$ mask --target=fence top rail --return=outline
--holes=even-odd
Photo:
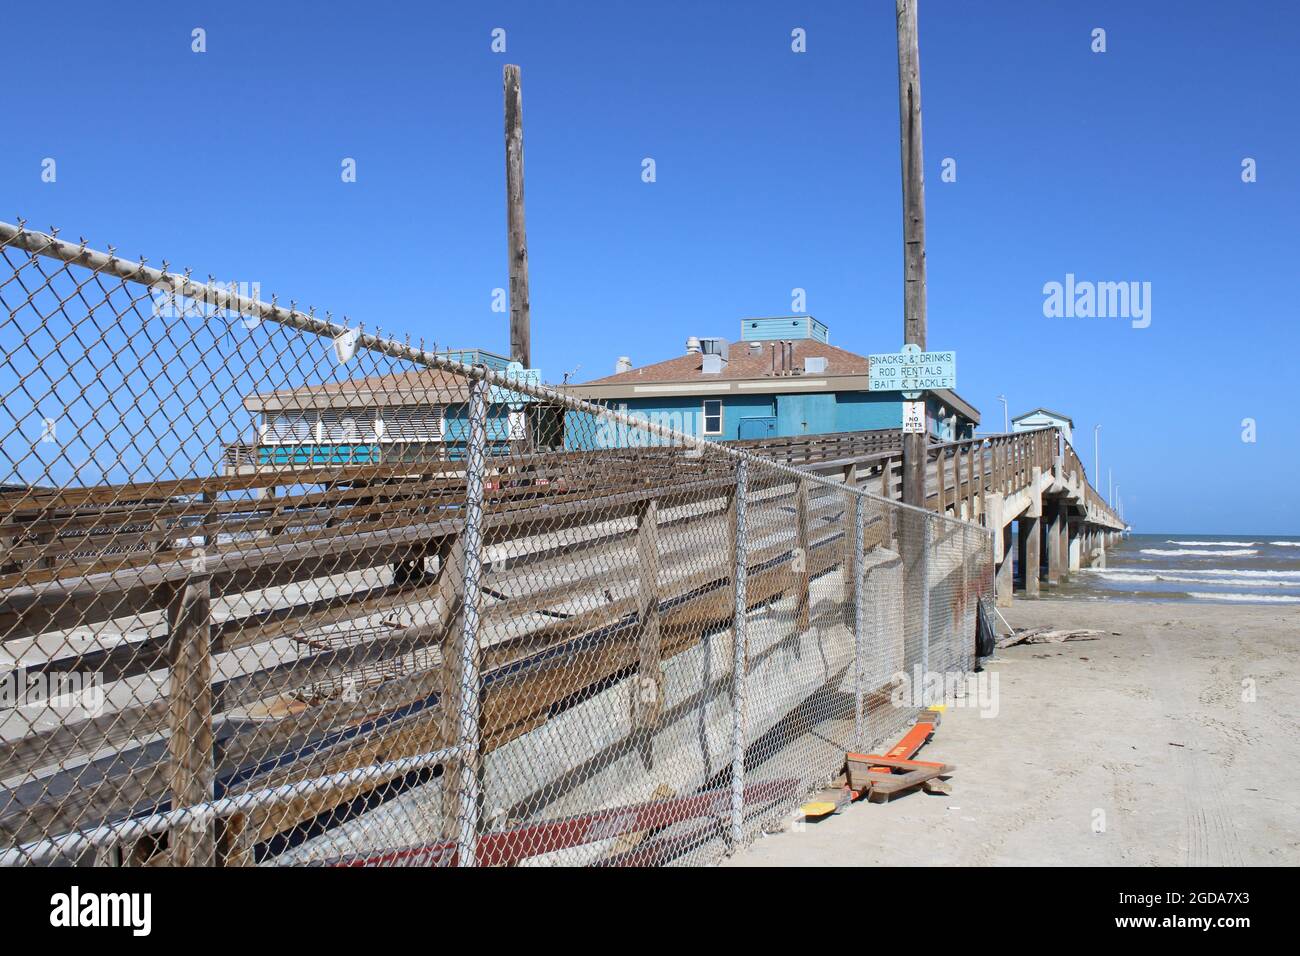
[[[981,525],[880,496],[860,487],[852,487],[744,449],[704,439],[619,410],[580,399],[549,386],[532,384],[509,374],[461,362],[414,345],[365,331],[364,324],[355,328],[293,308],[240,295],[211,283],[197,283],[188,276],[150,267],[143,260],[133,261],[87,247],[85,241],[74,243],[26,228],[23,220],[16,224],[0,221],[0,247],[20,248],[34,255],[46,257],[201,302],[248,317],[252,317],[331,339],[351,338],[356,347],[402,361],[479,380],[574,411],[604,418],[703,454],[721,455],[735,462],[745,461],[764,469],[786,472],[794,477],[944,521],[986,531]]]

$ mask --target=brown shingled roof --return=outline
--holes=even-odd
[[[780,369],[779,344],[771,342],[736,342],[729,345],[729,359],[718,374],[702,372],[703,355],[693,353],[587,382],[583,385],[605,385],[753,379],[772,375],[774,346],[778,348],[776,363]],[[801,375],[805,357],[824,357],[827,361],[824,375],[859,375],[868,373],[869,362],[867,358],[813,339],[793,340],[793,367]],[[763,348],[756,353],[750,348],[750,344],[759,344]]]
[[[439,369],[421,369],[362,378],[343,380],[255,394],[245,397],[244,405],[251,410],[290,408],[313,408],[377,404],[384,405],[425,404],[429,403],[448,404],[468,401],[469,389],[465,378],[456,373]]]

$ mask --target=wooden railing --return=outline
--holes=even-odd
[[[464,474],[458,463],[433,463],[423,475],[377,467],[292,473],[297,490],[289,496],[231,499],[233,493],[267,489],[287,479],[280,473],[11,495],[1,502],[11,527],[20,520],[26,537],[50,535],[66,549],[8,556],[27,563],[0,585],[0,641],[122,620],[174,620],[177,597],[198,572],[209,600],[225,604],[211,626],[207,658],[238,652],[250,664],[202,686],[216,738],[210,771],[221,796],[367,766],[395,748],[402,753],[432,752],[449,742],[441,670],[423,662],[408,675],[384,669],[413,654],[440,649],[453,624],[446,555],[463,531]],[[726,555],[701,552],[700,541],[725,541],[735,470],[726,459],[693,458],[678,448],[518,456],[510,464],[527,475],[526,484],[499,470],[487,488],[483,530],[489,547],[510,543],[510,558],[486,568],[483,625],[509,634],[483,646],[483,754],[535,728],[555,711],[639,664],[645,616],[657,621],[656,656],[666,659],[691,646],[735,612]],[[112,712],[0,742],[0,766],[35,776],[0,796],[0,833],[15,843],[185,799],[167,769],[176,756],[148,741],[181,727],[194,706],[186,698],[161,696]],[[811,580],[845,561],[845,502],[832,488],[782,472],[755,472],[748,481],[752,507],[747,606],[756,607],[793,591],[806,616]],[[28,655],[28,672],[95,671],[107,682],[136,679],[172,665],[173,635],[153,624],[140,639],[87,650],[57,649],[44,661]],[[251,846],[375,789],[375,781],[363,782],[225,822],[221,860],[248,860]],[[853,451],[871,463],[877,438],[835,438],[788,445],[788,455],[845,454],[813,465],[854,469]],[[648,513],[663,531],[647,603],[618,583],[647,569],[637,542]],[[361,676],[360,691],[271,712],[277,720],[249,719],[249,709],[300,697],[303,690]],[[368,629],[375,615],[436,602],[440,612]],[[439,555],[438,576],[359,573],[403,565]],[[113,789],[65,785],[82,759],[90,777],[115,778]],[[866,531],[866,550],[890,544],[891,522],[876,519]],[[307,582],[275,608],[262,609],[266,589]],[[199,573],[186,559],[183,542],[209,541]],[[311,637],[351,625],[347,642],[336,646]],[[535,580],[555,564],[564,570],[542,589]],[[63,534],[70,523],[82,529],[72,543]],[[363,679],[372,669],[384,679],[372,684]]]
[[[464,470],[458,461],[423,464],[261,472],[245,475],[63,490],[11,489],[0,498],[8,577],[0,580],[0,634],[5,642],[128,618],[149,621],[170,613],[195,569],[185,561],[196,542],[203,547],[202,576],[211,599],[228,605],[212,626],[208,656],[239,652],[254,665],[213,681],[210,708],[218,734],[212,767],[219,793],[228,795],[369,765],[401,741],[401,752],[433,751],[447,742],[442,675],[426,661],[409,674],[394,669],[403,659],[440,649],[452,623],[445,579],[420,572],[424,559],[445,556],[463,529]],[[488,753],[534,728],[556,709],[638,665],[646,653],[640,624],[652,613],[658,623],[657,658],[678,654],[735,612],[725,556],[701,552],[698,541],[724,541],[735,473],[725,458],[693,457],[679,449],[648,448],[517,456],[492,475],[485,491],[484,533],[489,547],[511,542],[511,558],[489,567],[485,582],[496,602],[483,610],[485,627],[527,620],[484,649],[483,752]],[[106,715],[0,742],[0,766],[58,774],[58,766],[85,760],[95,774],[119,775],[113,793],[49,788],[43,776],[0,796],[0,832],[16,842],[169,802],[168,750],[146,742],[179,726],[185,708],[161,696]],[[806,614],[810,580],[846,561],[845,502],[825,485],[776,472],[750,476],[754,505],[747,603],[753,607],[793,591]],[[1030,484],[1035,467],[1050,471],[1059,445],[1054,429],[932,445],[929,506],[978,519],[989,493],[1012,494]],[[746,442],[754,451],[897,498],[901,433],[884,431]],[[27,659],[28,672],[95,671],[107,682],[137,679],[171,665],[171,635],[154,625],[135,640]],[[225,860],[247,858],[247,847],[375,788],[372,781],[230,822],[245,851],[227,846]],[[361,690],[353,701],[327,694],[273,720],[249,719],[248,709],[360,676]],[[666,531],[649,585],[638,544],[647,513],[664,529],[692,529],[696,544]],[[372,633],[375,616],[437,600],[440,611],[424,620],[387,619]],[[289,601],[268,611],[259,604],[265,589],[321,581],[328,590],[288,588]],[[865,548],[889,547],[895,534],[887,517],[867,528]],[[608,590],[626,575],[639,575],[654,601]],[[307,639],[351,622],[355,633],[340,646]],[[540,590],[535,576],[561,562],[564,572]],[[584,667],[561,666],[569,653],[586,655]],[[392,578],[355,572],[392,567]],[[1078,461],[1064,452],[1067,473]]]
[[[1056,444],[1055,429],[977,437],[960,441],[932,444],[927,451],[926,507],[938,512],[976,520],[986,512],[985,496],[994,492],[1009,495],[1029,486],[1035,466],[1050,473]],[[897,448],[882,449],[866,464],[878,486],[870,489],[886,497],[900,500],[902,473],[901,433],[891,433],[899,436]]]
[[[463,490],[463,462],[428,459],[421,462],[355,466],[259,468],[245,474],[76,489],[11,489],[0,496],[0,586],[117,570],[178,558],[200,544],[211,554],[234,547],[304,543],[352,530],[381,531],[457,505]],[[581,503],[653,486],[664,490],[721,475],[727,466],[719,459],[695,458],[688,467],[673,448],[651,447],[592,451],[550,452],[511,457],[511,467],[488,488],[486,506],[495,513],[571,501],[578,521]],[[927,508],[977,521],[986,513],[986,496],[994,491],[1007,497],[1030,485],[1034,468],[1050,474],[1059,452],[1064,477],[1075,475],[1084,482],[1088,513],[1118,525],[1119,519],[1087,481],[1082,462],[1054,428],[934,444],[928,449]],[[902,435],[893,430],[751,440],[736,444],[770,459],[823,475],[843,475],[844,480],[891,499],[901,499]]]
[[[1063,469],[1066,474],[1077,473],[1085,484],[1085,500],[1088,513],[1113,524],[1122,527],[1125,523],[1087,479],[1085,467],[1070,444],[1062,439],[1063,457]]]
[[[1069,443],[1064,441],[1059,429],[1049,427],[1025,432],[984,436],[932,446],[929,451],[929,480],[927,488],[927,506],[937,511],[976,520],[986,513],[985,497],[994,492],[1008,496],[1030,486],[1035,467],[1043,474],[1052,473],[1058,456],[1062,461],[1061,476],[1063,480],[1077,480],[1083,487],[1088,512],[1099,520],[1119,524],[1120,519],[1087,480],[1086,470]]]

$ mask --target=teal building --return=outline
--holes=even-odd
[[[868,387],[869,359],[831,345],[828,326],[809,315],[741,319],[739,341],[690,336],[682,355],[638,368],[620,357],[614,375],[565,388],[570,395],[618,408],[655,424],[714,440],[739,440],[902,428],[903,398],[900,392],[871,392]],[[568,412],[565,424],[565,445],[572,449],[660,443],[652,434],[633,428],[612,427],[581,413]],[[936,441],[971,437],[980,420],[978,411],[950,390],[931,392],[927,399],[927,425]]]
[[[226,446],[224,457],[227,472],[244,472],[261,468],[307,468],[426,461],[432,459],[458,460],[464,456],[468,441],[468,384],[464,377],[449,371],[426,369],[312,385],[246,396],[243,405],[255,420],[253,440]],[[525,416],[531,423],[532,433],[541,444],[560,445],[561,411],[495,385],[490,391],[486,428],[489,453],[502,453],[526,433]],[[479,349],[439,352],[445,358],[510,374],[509,358]],[[530,369],[524,378],[535,383],[538,373]]]

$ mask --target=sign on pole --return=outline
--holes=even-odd
[[[924,401],[904,401],[903,408],[902,430],[904,434],[925,434],[927,430],[926,425],[926,409]]]
[[[515,391],[504,386],[492,384],[489,389],[489,402],[496,404],[507,404],[517,409],[522,409],[524,405],[536,400],[528,394]],[[540,369],[525,369],[520,363],[510,362],[504,372],[504,376],[510,381],[533,387],[539,387],[541,383]]]
[[[939,389],[952,389],[956,387],[955,352],[951,351],[923,352],[911,344],[898,353],[873,354],[869,356],[869,391],[890,391],[917,392]],[[911,398],[921,397],[917,394],[905,396]]]

